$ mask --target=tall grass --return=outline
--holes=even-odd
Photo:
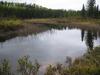
[[[6,31],[15,30],[22,26],[23,25],[21,20],[17,20],[7,19],[1,19],[0,22],[0,29]]]
[[[51,72],[54,72],[53,73],[53,75],[57,75],[55,74],[62,75],[100,75],[100,47],[96,47],[95,49],[90,51],[83,56],[83,57],[75,59],[75,60],[71,65],[66,67],[66,65],[60,65],[60,68],[57,68],[57,66],[48,66],[47,68],[46,75],[50,75]],[[54,70],[53,67],[54,68],[56,68],[55,72]],[[53,70],[50,72],[51,71],[48,70]]]

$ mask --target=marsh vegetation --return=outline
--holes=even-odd
[[[100,24],[100,14],[99,5],[96,4],[96,0],[87,0],[87,5],[86,7],[84,3],[81,10],[75,10],[55,9],[51,9],[37,5],[37,4],[18,3],[3,1],[1,0],[0,3],[0,60],[1,58],[0,65],[0,75],[100,75]],[[25,56],[28,55],[30,56]],[[66,62],[61,62],[64,61]]]

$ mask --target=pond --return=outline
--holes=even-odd
[[[89,48],[91,49],[96,46],[100,45],[100,32],[96,31],[92,31],[80,29],[73,28],[69,29],[67,26],[66,28],[58,29],[54,29],[48,30],[44,32],[39,33],[30,35],[23,37],[16,37],[12,39],[8,40],[4,41],[6,42],[1,42],[0,45],[0,59],[7,58],[11,61],[12,64],[13,62],[13,65],[16,65],[16,62],[18,58],[22,56],[29,55],[31,60],[33,60],[33,62],[36,58],[39,61],[42,66],[42,70],[49,64],[62,63],[65,61],[67,55],[68,56],[72,57],[72,59],[74,59],[81,56],[85,53],[86,53]]]

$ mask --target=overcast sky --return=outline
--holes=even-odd
[[[35,3],[42,6],[49,8],[56,9],[68,9],[66,10],[70,9],[79,10],[82,8],[82,5],[87,3],[87,0],[2,0],[3,1],[17,2],[19,2],[24,3],[22,2],[26,3],[24,2],[29,3]],[[96,0],[96,2],[100,7],[100,0]],[[1,0],[0,0],[0,1],[1,1]]]

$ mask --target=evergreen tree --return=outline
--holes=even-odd
[[[84,4],[83,5],[81,12],[82,17],[85,17],[86,16],[86,12]]]
[[[93,18],[97,18],[97,7],[95,5],[94,10],[93,15],[94,13]]]
[[[88,0],[88,4],[87,9],[88,15],[87,13],[88,17],[92,17],[93,19],[94,15],[94,11],[96,3],[96,1],[94,0]]]
[[[99,18],[99,5],[97,5],[96,10],[96,18]]]

